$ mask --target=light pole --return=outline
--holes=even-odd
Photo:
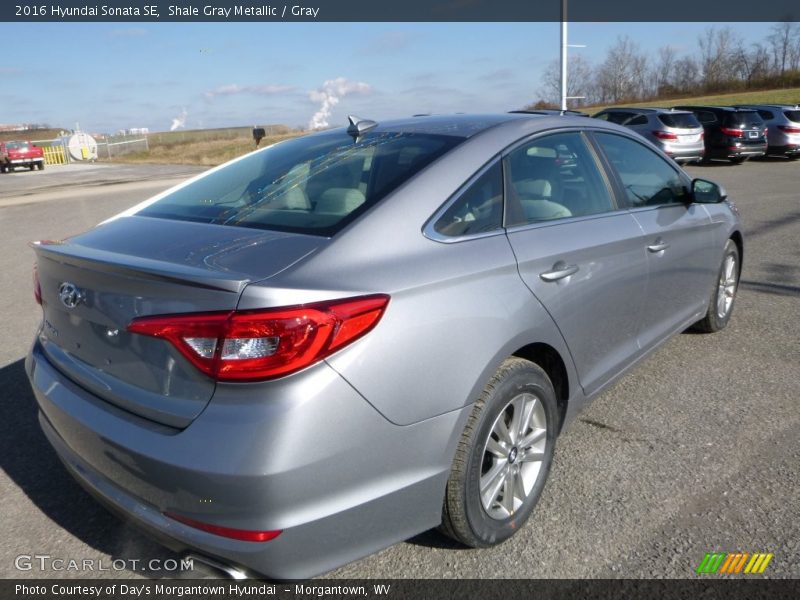
[[[561,48],[560,57],[561,75],[560,79],[561,95],[561,102],[560,108],[562,112],[568,110],[567,99],[581,99],[585,96],[568,96],[568,47],[581,48],[587,47],[584,45],[572,45],[568,44],[567,18],[567,0],[561,0]]]

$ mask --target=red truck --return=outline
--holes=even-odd
[[[5,142],[0,142],[0,172],[12,171],[17,167],[27,166],[31,170],[36,169],[43,170],[45,166],[45,161],[43,151],[41,148],[27,141],[9,141]]]

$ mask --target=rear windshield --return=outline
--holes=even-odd
[[[23,142],[16,141],[12,142],[6,142],[6,149],[13,149],[26,150],[29,146],[29,142]]]
[[[674,114],[668,113],[658,114],[658,118],[665,126],[673,128],[682,128],[693,129],[702,127],[694,115],[690,113],[678,113]]]
[[[800,110],[785,110],[784,113],[787,119],[794,122],[800,123]]]
[[[251,154],[173,192],[136,213],[143,216],[331,236],[439,157],[463,141],[462,137],[413,133],[382,132],[366,133],[356,141],[342,130],[287,141]]]
[[[736,111],[726,115],[724,126],[737,128],[744,127],[763,127],[764,123],[763,121],[756,111]]]

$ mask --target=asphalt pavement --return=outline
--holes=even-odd
[[[691,578],[706,552],[773,552],[765,577],[800,577],[800,228],[800,162],[770,159],[732,166],[722,163],[688,168],[690,174],[723,183],[742,214],[745,236],[744,269],[732,320],[725,331],[712,335],[684,333],[675,337],[587,408],[558,440],[555,461],[545,492],[527,527],[502,546],[486,550],[463,549],[433,531],[331,572],[330,577],[375,578]],[[74,234],[201,170],[192,167],[87,165],[84,171],[54,169],[0,176],[0,460],[0,494],[3,504],[0,532],[0,577],[172,577],[174,573],[157,567],[175,556],[99,506],[67,474],[40,432],[22,361],[41,316],[30,289],[33,254],[26,246],[33,239],[55,239]],[[91,561],[107,571],[55,570],[51,561],[19,559],[38,556]]]

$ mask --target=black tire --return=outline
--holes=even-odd
[[[706,315],[703,319],[694,324],[693,329],[705,333],[713,333],[725,329],[730,319],[735,301],[735,297],[738,287],[741,265],[738,247],[733,240],[729,239],[726,243],[718,275],[715,280]],[[726,309],[722,311],[720,296],[725,294],[730,295],[730,302]],[[732,270],[733,278],[732,284],[727,276],[728,262],[731,257],[734,262]],[[724,281],[726,285],[722,286]]]
[[[794,154],[793,155],[789,155],[788,157],[790,161],[794,161],[800,159],[800,155]]]
[[[37,167],[40,171],[44,170],[45,166],[45,165],[44,161],[40,161],[42,162],[37,163]]]
[[[741,164],[746,160],[744,157],[737,157],[729,159],[732,164],[737,164],[735,165]]]
[[[505,361],[491,379],[473,408],[461,437],[448,481],[443,505],[442,532],[469,547],[486,547],[498,544],[509,538],[524,525],[532,512],[542,492],[552,461],[558,424],[557,402],[553,386],[545,372],[538,365],[513,356]],[[491,452],[487,447],[492,436],[496,448],[498,439],[495,428],[502,418],[504,425],[511,424],[515,409],[524,405],[525,409],[531,407],[527,421],[516,435],[516,443],[538,435],[537,441],[525,446],[512,446],[507,457]],[[481,497],[480,485],[482,475],[489,481],[507,481],[490,494],[490,509],[486,508]],[[502,506],[508,498],[506,494],[507,486],[515,489],[510,495],[512,508],[510,513]],[[524,418],[525,410],[519,410],[520,418]],[[522,498],[515,494],[520,489]],[[490,477],[494,471],[499,476]]]

